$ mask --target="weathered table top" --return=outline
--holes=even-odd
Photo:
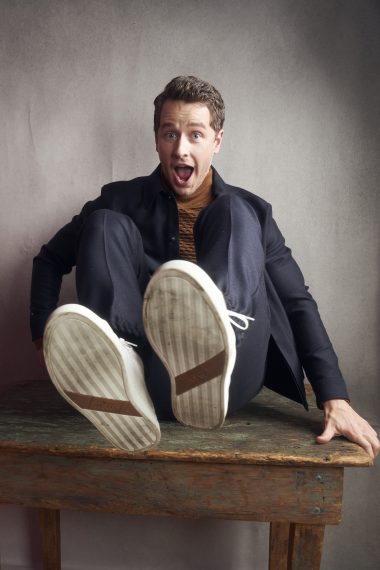
[[[371,466],[371,460],[360,447],[342,438],[337,438],[325,445],[317,445],[314,438],[322,431],[322,412],[312,405],[308,413],[301,406],[265,389],[241,411],[227,419],[222,429],[205,431],[188,428],[174,422],[161,422],[162,438],[158,446],[147,451],[132,454],[112,447],[85,418],[63,400],[49,381],[33,381],[10,388],[0,399],[0,449],[23,454],[39,453],[52,455],[106,458],[137,459],[269,465],[332,466]]]

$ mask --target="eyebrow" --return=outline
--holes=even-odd
[[[175,126],[174,123],[170,122],[167,122],[160,124],[160,127],[163,128],[173,127]]]
[[[206,129],[207,127],[204,123],[200,122],[190,122],[189,125],[191,127],[197,127],[201,128]],[[168,121],[163,123],[159,126],[162,128],[173,128],[175,127],[175,123],[170,121]]]
[[[205,124],[201,122],[192,122],[188,124],[191,125],[189,126],[196,127],[207,128]]]

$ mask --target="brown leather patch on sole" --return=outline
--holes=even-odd
[[[77,405],[81,408],[89,410],[112,413],[131,416],[141,417],[141,415],[129,401],[123,401],[81,394],[69,391],[65,391],[65,394]]]
[[[183,373],[175,377],[176,387],[176,395],[178,396],[194,388],[199,386],[216,377],[222,374],[224,369],[226,355],[224,350],[210,359]]]

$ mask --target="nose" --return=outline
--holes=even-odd
[[[189,148],[187,139],[184,135],[180,135],[182,136],[179,136],[176,142],[176,144],[174,148],[174,153],[177,158],[182,157],[188,156],[189,152]]]

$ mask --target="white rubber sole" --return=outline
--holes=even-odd
[[[87,418],[112,445],[131,452],[147,449],[158,443],[160,439],[160,430],[153,406],[146,388],[143,376],[143,368],[139,356],[130,348],[124,347],[107,322],[82,305],[69,304],[60,307],[50,316],[45,330],[43,342],[45,362],[51,379],[58,391],[64,399]]]
[[[222,426],[227,412],[230,381],[236,357],[235,335],[230,324],[223,295],[208,275],[198,266],[187,261],[177,260],[164,263],[150,280],[144,296],[143,316],[145,331],[150,343],[168,371],[171,382],[172,406],[174,414],[179,421],[185,425],[203,429],[210,429]]]

